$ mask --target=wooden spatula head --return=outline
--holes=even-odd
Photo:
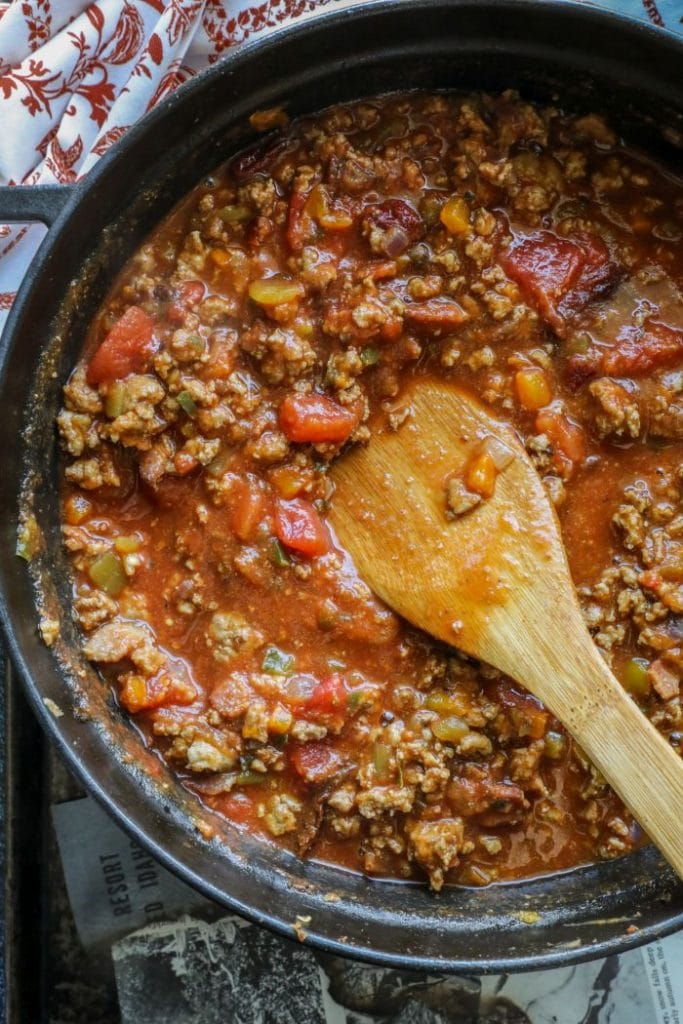
[[[331,513],[332,523],[364,579],[381,598],[414,625],[505,672],[539,698],[561,720],[683,878],[683,829],[679,826],[683,795],[683,762],[617,682],[590,638],[574,591],[555,513],[536,471],[514,432],[484,409],[475,399],[445,382],[422,379],[403,397],[411,412],[398,430],[379,427],[367,448],[357,448],[339,460],[332,471],[336,488]],[[447,518],[446,490],[449,479],[460,479],[476,448],[494,438],[514,456],[497,476],[493,496],[452,521]]]
[[[336,491],[330,518],[342,542],[351,553],[360,572],[379,596],[409,621],[462,650],[508,671],[521,666],[510,664],[506,634],[513,619],[528,629],[539,584],[566,590],[575,615],[568,568],[555,514],[536,471],[512,429],[492,416],[469,395],[443,382],[419,381],[403,399],[411,411],[399,429],[380,428],[367,448],[358,448],[339,460],[333,471]],[[467,513],[449,520],[446,498],[448,479],[462,477],[473,453],[492,437],[509,449],[512,459],[496,478],[494,496]]]

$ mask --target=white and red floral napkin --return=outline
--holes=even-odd
[[[0,4],[0,184],[71,182],[89,171],[100,155],[123,135],[127,128],[169,92],[251,35],[275,27],[314,9],[327,0],[83,0],[16,0]],[[46,230],[41,226],[0,226],[0,331],[21,280]]]
[[[184,81],[254,33],[274,28],[317,8],[329,0],[96,0],[0,0],[0,184],[71,182],[86,173],[107,148],[118,140],[132,123]],[[41,226],[0,226],[0,332],[16,291],[46,229]],[[683,0],[602,0],[602,4],[675,31],[683,31]]]

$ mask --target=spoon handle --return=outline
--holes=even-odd
[[[565,647],[541,667],[547,675],[534,690],[563,722],[595,766],[620,797],[679,876],[683,878],[683,760],[640,710],[611,672],[586,631],[584,641],[575,635],[571,655]]]

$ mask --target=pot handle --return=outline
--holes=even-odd
[[[50,227],[56,219],[74,191],[74,185],[60,185],[44,184],[31,186],[0,186],[0,223],[15,223],[40,222]]]

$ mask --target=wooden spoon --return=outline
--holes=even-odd
[[[592,641],[580,611],[554,511],[536,471],[513,430],[494,418],[471,397],[445,382],[421,380],[404,397],[412,412],[398,430],[381,429],[366,448],[356,448],[336,463],[332,473],[336,488],[330,518],[363,578],[384,601],[414,625],[511,676],[542,701],[565,726],[679,874],[683,878],[683,762],[619,684]],[[494,496],[456,520],[447,520],[445,481],[465,470],[472,453],[489,438],[498,438],[515,456],[497,476]]]

